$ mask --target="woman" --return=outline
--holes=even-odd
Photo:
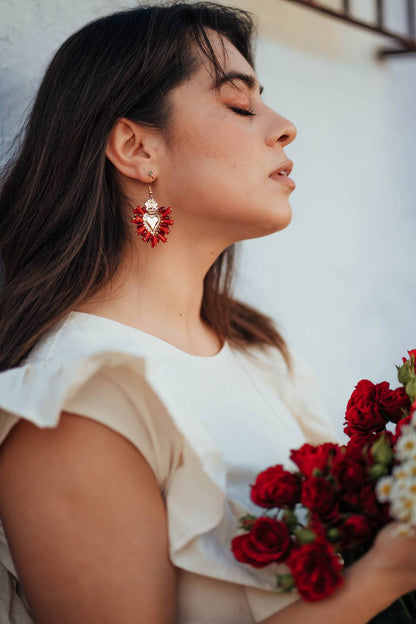
[[[92,22],[65,42],[49,66],[35,103],[21,150],[6,177],[1,196],[1,249],[5,270],[0,329],[0,420],[1,623],[174,623],[362,623],[416,585],[415,540],[392,540],[390,526],[383,530],[371,552],[348,570],[345,584],[332,597],[311,606],[294,595],[279,596],[273,592],[275,570],[249,568],[234,559],[229,548],[242,514],[254,509],[247,492],[255,475],[270,463],[287,462],[290,448],[334,438],[330,423],[321,412],[309,370],[290,352],[269,318],[233,299],[230,292],[234,243],[284,229],[290,223],[291,163],[284,150],[297,136],[294,125],[262,103],[251,50],[253,27],[249,14],[216,4],[153,5],[123,12]]]

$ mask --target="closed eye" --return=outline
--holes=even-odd
[[[244,109],[236,107],[229,107],[231,110],[237,114],[244,116],[252,116],[256,114],[250,109]]]

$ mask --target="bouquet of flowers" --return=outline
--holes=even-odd
[[[398,369],[399,388],[392,389],[387,381],[375,384],[368,380],[360,380],[347,403],[344,431],[350,440],[345,444],[324,443],[316,446],[305,444],[300,448],[292,451],[290,456],[297,468],[296,472],[288,471],[281,465],[272,466],[260,473],[251,487],[251,500],[265,510],[261,516],[248,515],[240,519],[241,533],[232,540],[232,551],[237,560],[259,568],[276,562],[286,564],[289,572],[277,575],[276,590],[281,593],[296,588],[303,599],[310,601],[320,600],[330,595],[343,583],[343,567],[360,557],[371,545],[378,531],[389,521],[395,519],[402,521],[409,531],[416,523],[416,349],[408,352],[409,356]],[[414,622],[416,615],[416,601],[411,593],[407,604],[400,602],[406,617],[400,618],[400,605],[389,608],[395,619],[375,619],[371,621]]]

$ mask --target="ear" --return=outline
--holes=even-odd
[[[106,155],[116,168],[127,177],[133,178],[148,184],[149,178],[148,172],[157,170],[156,156],[157,150],[157,135],[154,131],[151,133],[134,122],[126,118],[120,118],[111,131],[107,144]]]

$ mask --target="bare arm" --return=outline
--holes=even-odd
[[[175,618],[176,572],[168,557],[166,511],[154,474],[142,456],[128,440],[96,422],[80,416],[63,414],[56,429],[40,429],[25,421],[20,421],[12,430],[0,451],[0,513],[15,565],[36,624],[141,624],[174,624]]]

